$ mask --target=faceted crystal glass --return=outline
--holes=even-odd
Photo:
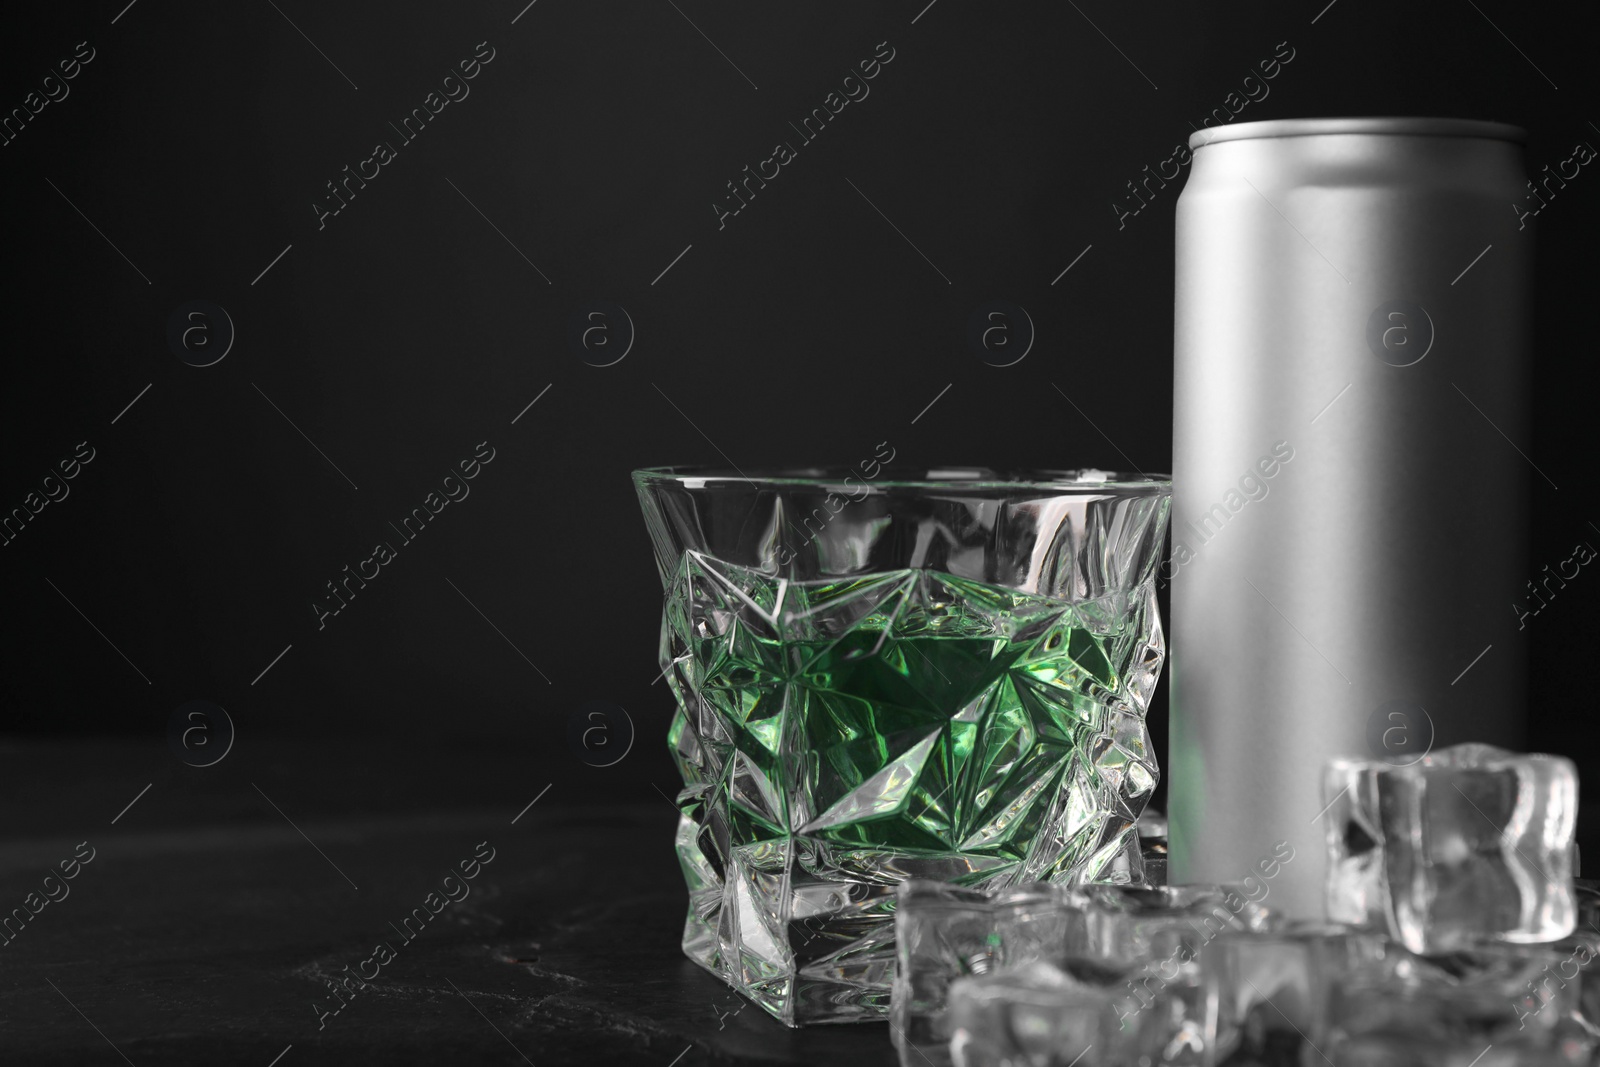
[[[932,470],[903,475],[872,461],[855,470],[809,470],[757,476],[708,469],[656,468],[634,472],[666,597],[659,662],[678,704],[668,740],[683,780],[676,846],[691,897],[682,945],[686,954],[787,1024],[881,1018],[887,1011],[894,958],[892,917],[897,883],[918,876],[982,889],[1032,882],[1141,881],[1139,818],[1158,778],[1144,717],[1166,653],[1152,585],[1166,529],[1170,484],[1162,478],[1091,471]]]

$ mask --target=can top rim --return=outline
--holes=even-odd
[[[1201,130],[1191,135],[1188,144],[1192,150],[1217,142],[1248,139],[1337,134],[1397,135],[1463,137],[1526,142],[1526,131],[1521,127],[1492,121],[1452,118],[1404,117],[1349,117],[1345,118],[1312,118],[1251,121],[1218,128]]]

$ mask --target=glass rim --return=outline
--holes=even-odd
[[[634,469],[631,476],[638,485],[676,484],[691,490],[707,488],[712,483],[746,484],[758,489],[788,487],[827,489],[854,478],[865,489],[907,488],[951,491],[972,490],[1035,490],[1087,494],[1110,491],[1122,492],[1142,490],[1171,491],[1172,483],[1170,474],[1131,473],[1090,468],[1070,469],[1025,469],[1005,472],[977,466],[929,468],[922,476],[867,477],[854,467],[801,467],[776,470],[761,469],[749,472],[711,465],[668,465]]]

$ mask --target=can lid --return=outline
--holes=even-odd
[[[1526,131],[1519,126],[1490,121],[1446,118],[1405,117],[1355,117],[1351,118],[1312,118],[1253,121],[1196,131],[1187,142],[1191,150],[1222,141],[1316,135],[1347,134],[1464,137],[1514,141],[1520,143],[1526,141]]]

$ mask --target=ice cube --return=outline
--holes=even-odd
[[[900,885],[896,911],[897,963],[891,998],[891,1033],[904,1067],[937,1067],[949,1063],[946,1006],[950,983],[965,976],[982,976],[1030,962],[1097,961],[1115,967],[1149,962],[1150,966],[1125,982],[1122,994],[1149,1008],[1161,998],[1162,1010],[1175,1013],[1170,1029],[1198,1028],[1198,957],[1205,944],[1225,930],[1268,929],[1278,917],[1260,903],[1263,885],[1148,887],[1096,884],[1077,887],[1043,884],[988,891],[914,879]]]
[[[1075,952],[1084,944],[1084,899],[1079,889],[1061,885],[1038,884],[1003,890],[972,889],[934,881],[913,879],[900,883],[895,913],[896,965],[891,997],[890,1031],[905,1067],[938,1067],[949,1062],[949,1035],[945,1012],[950,983],[963,976],[988,974],[1000,967],[1057,957]]]
[[[1113,969],[1102,963],[1092,964],[1089,975],[1066,960],[1063,967],[1038,960],[986,976],[961,978],[951,986],[949,995],[950,1057],[956,1067],[1086,1067],[1137,1062],[1137,1025],[1123,1025],[1127,1008],[1119,1005],[1118,987],[1126,979],[1126,969]]]
[[[1245,886],[1197,885],[1150,887],[1091,885],[1082,888],[1086,901],[1083,954],[1094,958],[1124,960],[1171,957],[1186,963],[1195,959],[1204,944],[1226,930],[1264,930],[1275,925],[1279,917],[1260,902],[1263,894],[1251,893]]]
[[[1321,1049],[1334,1064],[1371,1064],[1564,1063],[1588,1063],[1596,1042],[1582,1016],[1582,967],[1573,956],[1574,943],[1562,942],[1539,944],[1485,943],[1471,950],[1419,957],[1397,945],[1377,958],[1359,961],[1331,978]],[[1598,941],[1584,941],[1583,958],[1591,958]]]
[[[1307,1053],[1326,1044],[1328,996],[1332,981],[1355,967],[1382,959],[1391,943],[1382,934],[1320,923],[1295,923],[1271,932],[1224,932],[1206,947],[1201,966],[1203,989],[1203,1042],[1213,1050],[1206,1063],[1235,1063],[1274,1067],[1299,1067]],[[1321,1063],[1320,1056],[1312,1055],[1311,1061]]]
[[[1327,856],[1326,905],[1329,920],[1385,930],[1414,952],[1446,952],[1470,946],[1486,938],[1515,943],[1551,942],[1573,933],[1576,913],[1571,866],[1577,794],[1576,770],[1568,759],[1543,754],[1518,754],[1476,743],[1436,751],[1407,766],[1369,759],[1335,759],[1328,764],[1323,779]]]
[[[1092,885],[1083,888],[1087,898],[1084,949],[1087,956],[1104,961],[1143,961],[1143,966],[1125,981],[1125,995],[1137,1013],[1139,1038],[1146,1062],[1154,1064],[1198,1064],[1206,1061],[1205,1004],[1200,980],[1202,959],[1215,939],[1227,934],[1268,931],[1281,925],[1281,917],[1261,903],[1268,888],[1265,882],[1253,881],[1247,885],[1194,885],[1148,888]]]

